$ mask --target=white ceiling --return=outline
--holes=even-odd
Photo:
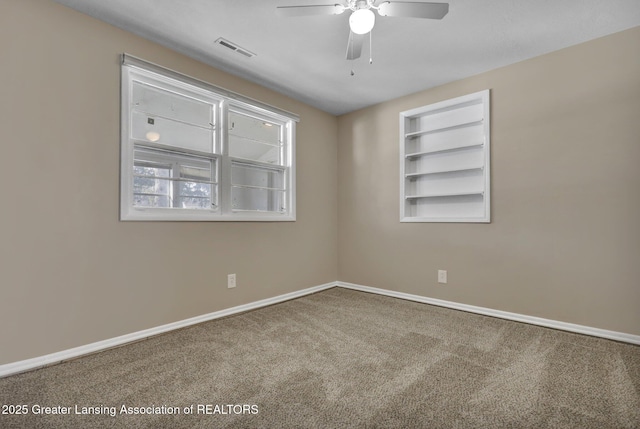
[[[342,0],[56,0],[60,3],[159,43],[218,68],[260,84],[325,111],[337,115],[442,84],[640,25],[640,0],[449,0],[449,13],[441,20],[433,20],[377,16],[373,34],[373,64],[369,64],[369,43],[365,42],[362,58],[348,62],[345,57],[349,29],[347,12],[339,16],[281,17],[275,14],[276,6],[293,5],[333,4]],[[250,59],[214,43],[220,36],[258,55]]]

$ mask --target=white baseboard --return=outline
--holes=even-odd
[[[328,289],[336,286],[335,282],[329,283],[274,297],[187,319],[180,321],[132,333],[74,348],[34,358],[8,364],[0,365],[0,378],[54,364],[118,346],[137,341],[153,336],[207,321],[271,305]]]
[[[515,321],[604,338],[633,344],[640,345],[640,336],[536,317],[447,301],[410,294],[355,284],[346,282],[336,281],[294,292],[238,306],[129,334],[54,353],[39,357],[12,363],[0,365],[0,378],[11,375],[43,367],[140,340],[153,336],[200,323],[263,307],[304,296],[334,287],[339,287],[377,294],[459,310]]]
[[[598,337],[639,345],[640,345],[640,336],[569,323],[509,312],[464,304],[421,296],[344,282],[338,281],[337,286],[350,289],[382,295],[449,308],[520,322]]]

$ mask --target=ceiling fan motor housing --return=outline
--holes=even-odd
[[[362,9],[368,9],[375,8],[374,4],[374,0],[348,0],[348,4],[347,7],[353,11],[356,11]]]

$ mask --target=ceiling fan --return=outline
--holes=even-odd
[[[370,33],[375,23],[374,9],[380,16],[399,17],[408,17],[432,19],[442,19],[449,11],[449,3],[414,2],[400,1],[384,1],[378,4],[378,0],[343,0],[343,3],[324,5],[277,6],[276,12],[282,16],[293,17],[315,15],[338,15],[348,10],[352,11],[349,20],[350,30],[346,58],[351,61],[360,57],[366,33]]]

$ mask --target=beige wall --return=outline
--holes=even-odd
[[[0,9],[0,125],[2,202],[0,212],[0,364],[34,357],[337,280],[336,232],[337,118],[187,58],[162,47],[47,0],[3,0]],[[123,51],[295,113],[302,117],[297,129],[297,222],[277,223],[181,222],[119,222],[119,59]],[[226,289],[226,274],[238,273],[238,288]]]
[[[339,117],[338,134],[339,280],[343,281],[639,335],[640,329],[640,52],[640,27]],[[491,89],[492,165],[492,224],[399,223],[398,115],[401,111],[489,88]],[[437,284],[437,269],[448,269],[449,285]]]

